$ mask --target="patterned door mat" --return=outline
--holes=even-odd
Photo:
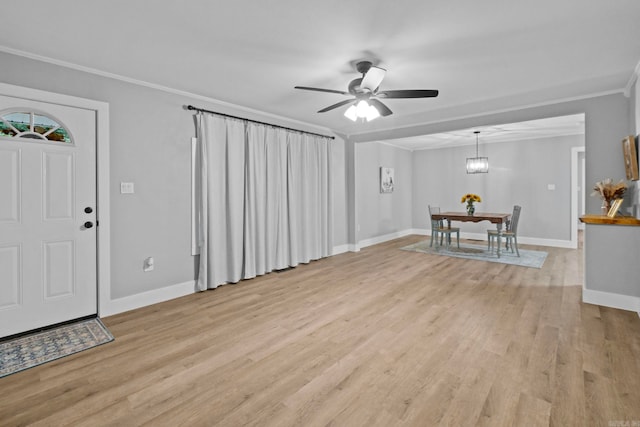
[[[0,342],[0,378],[26,369],[113,341],[115,339],[98,317],[83,320],[27,335]]]

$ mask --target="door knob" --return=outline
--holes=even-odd
[[[93,223],[90,221],[88,221],[84,223],[84,227],[87,229],[89,229],[93,227]]]
[[[84,210],[85,213],[89,214],[93,212],[93,209],[90,207],[86,207]]]

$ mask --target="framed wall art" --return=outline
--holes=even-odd
[[[380,193],[392,193],[394,189],[394,169],[387,167],[380,167]]]
[[[636,147],[635,139],[633,135],[629,135],[622,140],[623,153],[625,166],[626,178],[628,180],[639,180],[638,163],[638,159]]]

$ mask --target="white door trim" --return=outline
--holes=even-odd
[[[10,96],[91,110],[96,111],[96,146],[97,188],[97,220],[99,225],[96,230],[97,236],[97,273],[98,315],[109,311],[111,281],[110,276],[110,210],[109,169],[109,104],[105,102],[50,92],[2,83],[0,81],[0,94]]]
[[[580,147],[572,147],[571,150],[571,248],[578,248],[578,219],[579,215],[578,192],[578,187],[582,186],[583,199],[584,201],[586,188],[584,188],[584,183],[580,183],[580,178],[578,175],[578,163],[579,153],[585,153],[585,146]]]

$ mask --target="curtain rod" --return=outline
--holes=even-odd
[[[231,115],[200,108],[195,107],[191,105],[187,105],[187,110],[194,110],[200,112],[204,112],[218,115],[231,118],[238,119],[243,121],[275,127],[280,128],[291,131],[313,135],[331,139],[335,139],[335,137],[312,132],[304,131],[283,126],[273,124],[250,119]]]

